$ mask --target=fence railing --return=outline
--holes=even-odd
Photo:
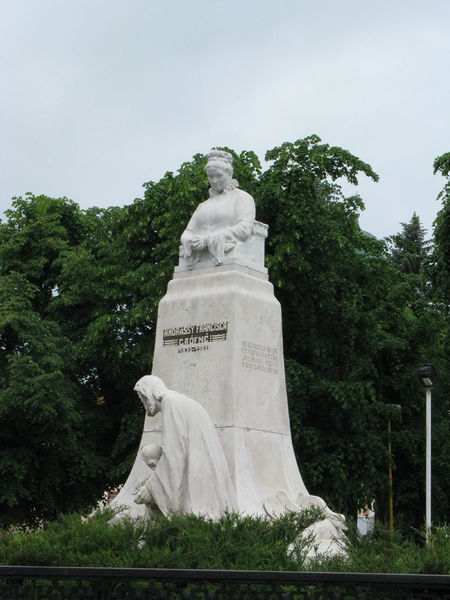
[[[8,566],[0,566],[0,600],[98,600],[121,599],[137,600],[152,599],[187,599],[210,600],[241,599],[330,600],[375,600],[430,600],[439,599],[450,600],[450,575],[390,574],[258,571],[148,569]]]

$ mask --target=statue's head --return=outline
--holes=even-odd
[[[142,448],[141,453],[142,458],[148,467],[154,470],[162,454],[162,448],[157,444],[153,443],[149,443]]]
[[[166,387],[162,380],[159,377],[151,375],[147,375],[142,377],[136,384],[134,388],[138,395],[145,409],[148,416],[154,416],[161,410],[162,400],[167,391]]]
[[[233,171],[233,158],[231,154],[225,151],[211,151],[207,156],[207,161],[206,170],[211,187],[212,196],[213,195],[219,194],[226,190],[232,189],[237,183],[232,179]]]

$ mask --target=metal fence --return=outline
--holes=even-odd
[[[450,600],[450,575],[438,575],[292,572],[151,569],[50,567],[0,566],[0,600],[98,600],[121,599],[139,600],[150,599],[196,599],[200,600],[227,599],[352,600],[374,599],[387,600],[429,600],[440,599]]]

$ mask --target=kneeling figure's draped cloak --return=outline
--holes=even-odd
[[[146,484],[163,515],[191,513],[213,517],[218,517],[228,511],[236,510],[235,493],[225,456],[215,428],[207,412],[198,402],[174,391],[168,390],[162,400],[161,416],[162,430],[162,455],[153,474]]]

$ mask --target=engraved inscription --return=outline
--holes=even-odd
[[[277,348],[245,341],[242,341],[241,364],[242,367],[272,374],[278,374],[278,359]]]
[[[209,345],[192,345],[194,346],[190,346],[182,347],[178,348],[178,352],[179,354],[189,352],[195,352],[204,351],[209,349]]]
[[[167,328],[163,330],[163,346],[174,346],[178,347],[178,353],[204,351],[209,349],[209,343],[220,341],[226,341],[228,330],[228,320],[222,322],[206,323]]]

